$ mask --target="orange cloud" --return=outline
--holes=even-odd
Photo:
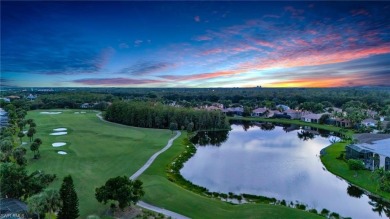
[[[366,49],[345,51],[335,51],[334,53],[324,54],[319,51],[306,51],[301,56],[298,52],[295,56],[295,54],[290,54],[286,53],[280,57],[272,59],[258,59],[255,63],[251,62],[243,63],[240,67],[244,69],[251,70],[261,70],[273,68],[286,68],[308,66],[312,66],[328,64],[332,64],[350,61],[357,59],[366,58],[370,56],[375,55],[390,53],[390,45],[385,45]]]

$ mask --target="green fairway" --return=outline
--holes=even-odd
[[[205,197],[187,190],[166,179],[166,167],[172,162],[175,157],[180,155],[186,146],[181,143],[186,136],[184,132],[174,143],[172,147],[167,151],[159,156],[152,165],[145,173],[141,175],[140,179],[144,182],[145,193],[144,201],[170,210],[192,218],[278,218],[323,218],[318,215],[295,209],[282,206],[263,204],[252,204],[234,205],[218,200]]]
[[[43,111],[29,111],[27,117],[34,119],[37,125],[37,133],[34,138],[40,137],[43,141],[40,149],[41,157],[39,160],[34,160],[28,144],[28,152],[27,157],[29,162],[27,166],[30,171],[37,170],[43,170],[49,173],[53,173],[57,175],[57,179],[50,187],[59,188],[65,175],[71,174],[79,197],[81,218],[85,218],[90,214],[100,214],[110,206],[103,206],[96,201],[94,194],[95,188],[104,184],[109,178],[123,175],[130,176],[137,170],[156,152],[165,146],[168,140],[171,136],[171,131],[166,130],[135,128],[101,121],[96,115],[96,112],[84,110],[86,113],[75,114],[73,110],[55,110],[64,112],[57,115],[49,115],[39,114]],[[68,134],[60,136],[54,136],[48,135],[56,128],[67,128]],[[61,147],[52,147],[53,142],[66,142],[68,145]],[[63,155],[56,154],[61,149],[69,154]],[[23,141],[28,141],[27,137],[23,137]]]

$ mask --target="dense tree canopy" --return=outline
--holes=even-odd
[[[106,113],[105,118],[110,121],[134,126],[150,128],[171,128],[188,127],[190,123],[193,123],[193,130],[210,129],[224,129],[228,127],[225,115],[219,111],[213,111],[199,110],[169,106],[158,103],[148,102],[147,103],[143,102],[132,101],[130,102],[115,102],[108,108]]]
[[[114,178],[110,178],[104,185],[100,187],[95,190],[96,191],[95,195],[97,200],[106,204],[110,200],[118,202],[118,207],[123,210],[126,207],[132,204],[136,204],[144,194],[142,186],[142,182],[139,180],[131,181],[128,177],[124,176],[119,176]]]

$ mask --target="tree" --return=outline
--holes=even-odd
[[[60,189],[60,197],[62,201],[62,205],[58,214],[58,219],[74,219],[78,217],[79,216],[79,212],[78,205],[79,205],[78,198],[76,191],[75,191],[72,177],[69,175],[65,177],[64,177],[62,185]]]
[[[61,205],[61,201],[59,191],[54,189],[45,189],[44,191],[40,193],[42,200],[41,204],[44,206],[45,212],[49,212],[53,219],[54,218],[55,218],[54,212],[58,210],[59,209]]]
[[[26,149],[22,147],[18,147],[14,149],[12,153],[13,156],[16,161],[17,164],[21,165],[25,165],[27,162],[26,158],[24,156],[26,153]]]
[[[178,129],[178,124],[175,122],[171,122],[169,128],[172,132],[173,134],[173,131]]]
[[[1,197],[5,197],[19,199],[26,194],[26,190],[25,183],[26,182],[28,178],[27,176],[27,172],[23,166],[18,166],[14,163],[2,163],[0,167],[0,187]]]
[[[38,219],[40,219],[40,216],[45,214],[45,201],[43,196],[41,195],[43,194],[37,194],[32,196],[27,199],[27,203],[29,212],[34,213],[37,215],[38,215]]]
[[[9,156],[10,156],[12,152],[13,146],[12,142],[9,140],[5,139],[0,142],[0,150],[3,154],[4,158],[3,161],[8,162],[9,160]]]
[[[319,124],[323,124],[328,123],[326,122],[330,119],[330,115],[328,114],[324,114],[320,117],[319,122]]]
[[[361,170],[365,169],[364,163],[360,160],[353,159],[349,159],[348,161],[348,165],[350,170]]]
[[[32,127],[30,128],[29,129],[27,133],[27,135],[30,139],[30,143],[31,142],[33,137],[36,132],[36,129]]]
[[[33,142],[30,146],[30,150],[34,153],[34,159],[36,159],[40,156],[36,154],[36,151],[39,151],[39,144],[37,142]]]
[[[139,200],[144,194],[142,186],[143,183],[139,180],[132,181],[125,176],[119,176],[114,178],[110,178],[102,187],[96,188],[95,193],[96,198],[98,202],[102,202],[105,204],[110,200],[118,202],[118,207],[122,210],[126,207],[132,204],[136,204]]]
[[[30,128],[35,128],[37,126],[35,122],[32,122],[29,124]]]
[[[22,142],[22,138],[26,135],[22,132],[20,132],[19,131],[18,136],[20,139],[21,144]]]

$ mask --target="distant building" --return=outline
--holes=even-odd
[[[84,109],[85,109],[93,107],[88,103],[83,103],[83,105],[82,103],[80,107]]]
[[[251,116],[256,117],[264,116],[268,113],[268,109],[264,107],[265,108],[259,108],[252,110]]]
[[[301,119],[302,113],[301,111],[289,109],[283,112],[291,117],[291,119]]]
[[[348,128],[352,127],[352,122],[349,120],[340,118],[336,118],[335,120],[334,118],[334,122],[335,126],[340,127]]]
[[[290,107],[285,105],[279,104],[280,105],[276,105],[277,110],[278,109],[282,109],[282,111],[285,111],[290,109]]]
[[[323,114],[317,114],[311,113],[309,114],[303,115],[301,118],[302,121],[313,123],[319,123],[319,120]]]
[[[2,100],[7,103],[10,103],[10,99],[8,98],[0,98],[0,100]]]
[[[226,115],[241,116],[243,115],[244,111],[243,107],[235,107],[231,108],[227,108],[222,110],[222,113],[223,111]]]
[[[1,108],[0,109],[0,127],[5,127],[9,125],[9,120],[8,113]]]
[[[376,127],[377,123],[378,123],[377,121],[371,118],[369,118],[364,120],[360,123],[363,125],[367,127]]]
[[[33,95],[34,94],[30,94],[27,96],[27,100],[28,99],[32,101],[36,99],[38,97]]]

